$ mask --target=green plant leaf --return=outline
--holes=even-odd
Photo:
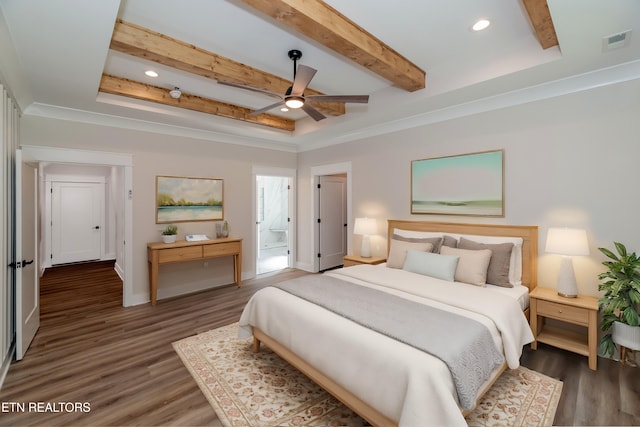
[[[599,348],[601,354],[611,357],[614,354],[615,350],[615,343],[613,342],[612,335],[610,334],[606,334],[601,338]]]
[[[610,330],[614,322],[619,320],[620,319],[616,316],[612,314],[608,314],[603,316],[601,323],[601,329],[604,333]]]
[[[626,257],[627,255],[627,250],[624,244],[618,242],[614,242],[614,244],[617,250],[621,257]]]
[[[634,307],[629,306],[623,311],[622,318],[626,324],[630,325],[631,326],[639,326],[640,324],[640,317],[634,308]]]
[[[609,258],[613,259],[617,261],[618,259],[618,258],[613,252],[606,248],[598,248],[603,254]],[[603,263],[603,264],[607,265],[604,263]]]

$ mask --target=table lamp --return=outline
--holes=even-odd
[[[377,233],[377,227],[376,220],[372,218],[368,218],[356,218],[354,226],[354,234],[363,235],[362,239],[360,252],[360,256],[366,258],[371,257],[370,235]]]
[[[560,296],[569,297],[577,297],[578,291],[571,257],[589,255],[589,249],[586,231],[582,229],[568,228],[549,228],[548,231],[545,252],[550,253],[559,254],[563,256],[560,271],[558,276],[557,291]]]

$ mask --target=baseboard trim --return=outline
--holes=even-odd
[[[114,269],[119,277],[124,283],[124,271],[121,267],[117,261],[116,261],[114,265]]]

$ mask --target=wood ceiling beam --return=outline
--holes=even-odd
[[[103,73],[99,89],[100,92],[123,96],[180,108],[192,110],[262,125],[286,131],[295,131],[295,121],[270,114],[262,114],[255,116],[249,116],[252,110],[234,105],[201,97],[183,93],[179,99],[172,98],[167,89],[154,86],[114,76]]]
[[[425,88],[426,84],[426,73],[417,66],[333,8],[320,0],[241,0],[246,4],[275,19],[290,28],[305,35],[340,54],[369,69],[399,87],[411,92]]]
[[[523,0],[524,5],[538,39],[543,49],[545,49],[559,45],[555,29],[548,6],[547,0]]]
[[[232,60],[181,41],[128,22],[118,19],[114,28],[110,48],[117,51],[144,59],[149,60],[187,72],[215,80],[245,85],[277,93],[284,94],[290,85],[291,81]],[[314,103],[314,107],[328,115],[337,116],[345,114],[345,105],[341,103]],[[304,95],[322,95],[322,93],[307,87]]]

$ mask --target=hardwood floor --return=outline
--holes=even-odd
[[[246,302],[255,291],[275,281],[299,276],[308,273],[291,269],[277,275],[268,275],[244,282],[241,288],[232,285],[173,299],[160,300],[155,308],[149,304],[125,308],[121,307],[122,283],[113,270],[113,263],[107,262],[58,267],[46,271],[41,282],[41,326],[24,359],[11,365],[0,395],[0,402],[89,402],[91,412],[28,412],[0,412],[0,426],[121,425],[221,425],[214,412],[171,346],[174,341],[237,321]]]
[[[41,284],[41,327],[25,359],[12,365],[0,394],[0,426],[133,425],[222,425],[170,344],[185,337],[237,321],[246,302],[255,291],[274,282],[300,276],[308,273],[292,269],[246,281],[240,289],[233,285],[181,297],[162,300],[154,308],[149,304],[126,308],[121,307],[122,285],[110,262],[57,267],[46,271]],[[539,344],[537,352],[526,348],[522,360],[523,365],[564,381],[564,389],[555,421],[558,425],[640,425],[640,368],[622,367],[611,360],[599,359],[598,372],[589,371],[585,357]],[[67,412],[60,402],[87,402],[90,407],[81,407],[86,411]],[[28,402],[52,403],[47,412],[29,411]],[[25,411],[9,409],[12,402],[25,403]]]

